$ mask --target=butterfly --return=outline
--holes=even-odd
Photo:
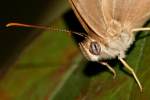
[[[114,73],[114,77],[116,77],[116,73],[114,69],[109,65],[105,62],[103,62],[103,60],[116,58],[117,57],[122,63],[133,75],[140,88],[141,92],[142,90],[142,86],[133,69],[125,62],[124,58],[126,57],[126,53],[128,49],[133,43],[135,40],[135,38],[137,31],[141,31],[150,30],[150,28],[142,28],[143,24],[150,18],[150,0],[69,0],[70,3],[77,17],[84,28],[86,30],[87,34],[86,40],[80,43],[79,45],[85,57],[91,61],[95,61],[100,63],[104,65]]]
[[[148,27],[142,27],[146,21],[150,18],[150,0],[69,0],[69,2],[72,8],[83,27],[87,33],[88,34],[72,32],[74,33],[84,37],[86,39],[85,40],[79,43],[79,47],[84,56],[89,60],[98,62],[103,65],[105,65],[113,74],[115,79],[116,73],[114,69],[106,62],[104,62],[104,60],[111,59],[113,59],[117,57],[124,66],[126,68],[131,72],[139,87],[142,92],[142,86],[137,76],[134,71],[127,63],[124,59],[126,58],[126,53],[135,40],[136,33],[139,31],[143,31],[150,30],[150,28]],[[42,28],[46,29],[47,27],[36,26],[32,25],[17,23],[8,23],[7,26],[21,26],[25,27]],[[65,32],[69,32],[71,31],[67,31]]]

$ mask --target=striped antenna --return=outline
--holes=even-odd
[[[50,30],[60,32],[72,33],[78,35],[82,37],[87,37],[87,35],[83,33],[73,31],[64,29],[61,29],[53,27],[46,26],[36,25],[27,24],[14,22],[11,22],[7,24],[6,23],[6,27],[23,27],[34,28],[48,30],[46,29]]]

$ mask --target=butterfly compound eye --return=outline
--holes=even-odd
[[[92,53],[94,55],[99,55],[101,51],[100,45],[96,42],[91,42],[90,45],[90,50],[89,48],[90,53]]]

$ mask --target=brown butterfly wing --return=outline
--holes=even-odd
[[[123,23],[127,25],[130,24],[128,25],[132,28],[138,27],[142,27],[142,26],[150,17],[150,0],[129,0],[132,1],[128,10],[129,11],[124,12],[128,14],[125,15],[127,16],[123,18],[124,20],[124,22]]]
[[[141,27],[150,17],[150,0],[112,0],[115,2],[114,5],[114,19],[115,19],[119,20],[122,25],[126,27],[134,28],[137,27]]]
[[[148,20],[150,16],[150,0],[70,0],[71,3],[73,8],[76,12],[76,14],[80,20],[82,25],[84,26],[88,26],[93,32],[99,35],[104,36],[106,33],[107,28],[109,27],[109,23],[113,20],[117,20],[123,27],[127,27],[131,28],[140,27],[144,24],[144,22]],[[86,31],[91,31],[86,27],[84,27]]]
[[[104,36],[106,28],[106,23],[104,21],[103,14],[102,16],[101,10],[101,6],[100,1],[96,0],[70,0],[70,5],[71,3],[72,7],[81,23],[87,32],[87,33],[91,33],[92,31],[97,34],[103,36]]]

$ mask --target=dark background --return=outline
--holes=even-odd
[[[38,30],[19,28],[6,28],[5,25],[9,22],[19,22],[33,24],[47,25],[52,21],[63,13],[68,9],[69,9],[68,2],[65,0],[22,0],[1,0],[0,5],[0,69],[0,76],[4,76],[2,75],[6,72],[8,68],[14,61],[26,46],[31,43],[34,39],[35,38],[40,35],[41,31],[42,30]],[[57,8],[57,12],[56,10]]]

